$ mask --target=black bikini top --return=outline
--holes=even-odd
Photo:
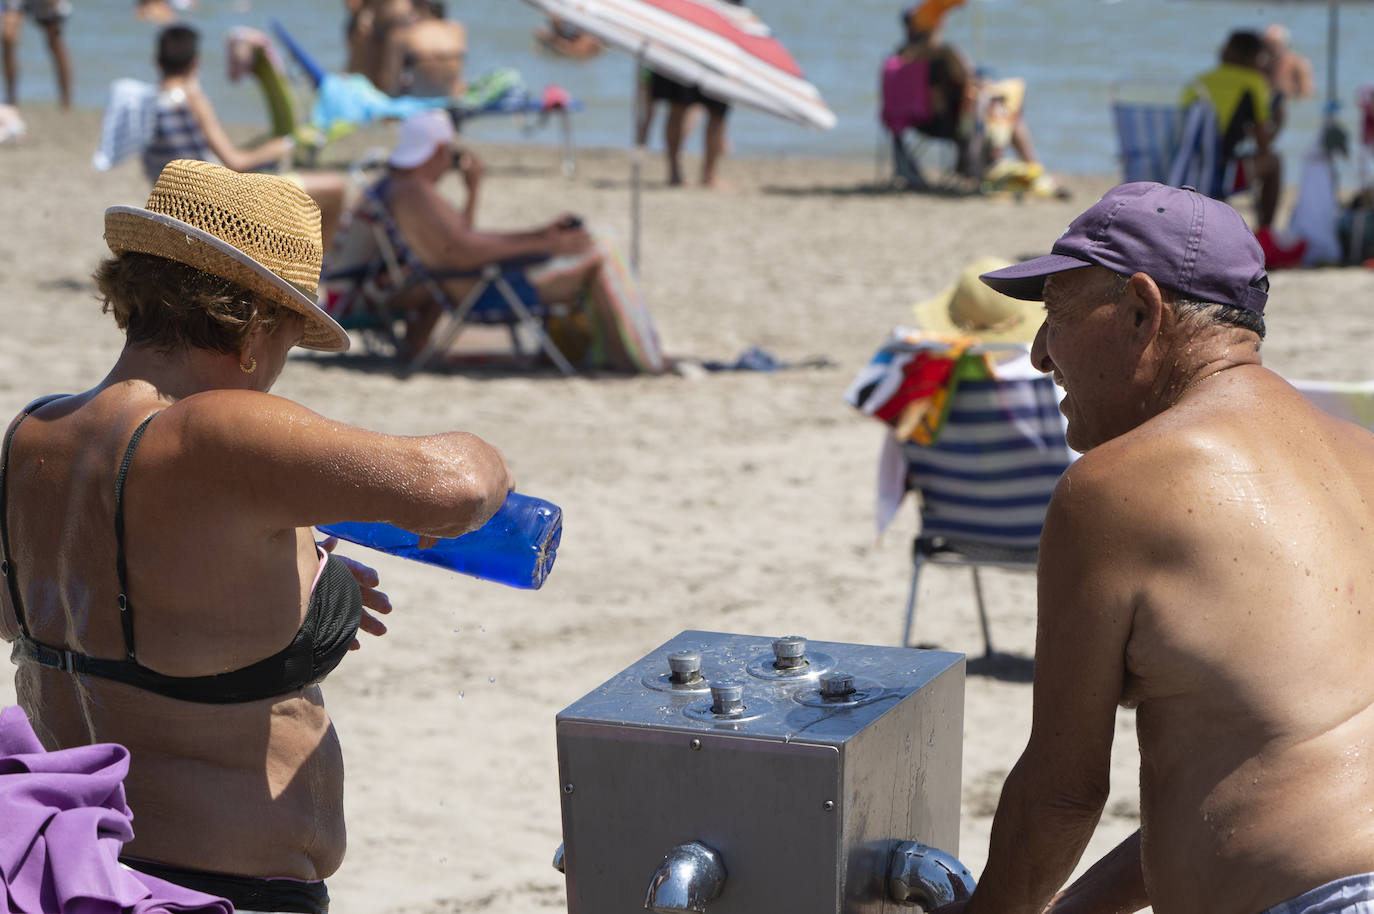
[[[133,608],[127,596],[127,573],[124,547],[123,492],[125,478],[140,439],[155,413],[147,417],[134,432],[119,468],[115,486],[115,526],[119,587],[118,606],[126,654],[123,660],[101,659],[41,643],[31,638],[24,615],[15,567],[10,559],[6,473],[11,442],[20,424],[30,413],[58,397],[48,397],[30,404],[14,422],[0,447],[0,551],[4,552],[0,572],[4,574],[21,633],[12,651],[12,662],[34,662],[70,672],[114,680],[166,696],[186,701],[223,704],[254,701],[284,695],[321,680],[338,665],[350,647],[361,621],[362,603],[359,586],[345,564],[330,555],[311,593],[306,619],[290,644],[278,653],[243,668],[226,673],[193,677],[168,676],[145,667],[137,661],[134,646]]]

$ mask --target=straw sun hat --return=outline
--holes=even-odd
[[[320,209],[299,184],[278,176],[236,172],[216,164],[184,159],[169,162],[156,181],[145,209],[116,205],[105,210],[105,239],[113,254],[142,253],[167,258],[234,282],[304,316],[307,321],[301,345],[305,348],[324,351],[345,351],[350,347],[347,332],[315,303],[322,258]]]
[[[979,257],[966,266],[955,283],[933,298],[915,305],[913,309],[920,329],[931,332],[969,334],[987,342],[1033,342],[1042,321],[1041,304],[1037,301],[1021,301],[993,290],[979,279],[980,274],[1010,266],[1010,261],[992,257]]]

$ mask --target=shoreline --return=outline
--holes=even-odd
[[[803,150],[771,153],[747,149],[727,153],[721,164],[726,168],[733,162],[756,163],[792,162],[819,163],[831,162],[844,165],[846,173],[865,168],[871,173],[876,169],[874,152],[841,155]],[[53,121],[70,117],[90,125],[91,149],[93,153],[98,140],[103,109],[77,105],[68,111],[61,110],[55,102],[24,103],[17,110],[28,127],[28,135],[17,143],[0,145],[0,154],[11,145],[23,145],[35,141],[33,122],[49,127]],[[480,138],[459,133],[459,142],[496,152],[524,154],[540,151],[556,154],[563,148],[554,128],[550,126],[540,139],[484,141]],[[395,134],[395,124],[382,122],[364,126],[332,143],[330,148],[362,151],[370,146],[387,144]],[[1046,170],[1066,181],[1110,186],[1116,180],[1113,171],[1077,172],[1060,171],[1047,166]],[[634,148],[629,144],[622,146],[578,145],[574,138],[573,148],[577,158],[584,156],[603,158],[618,155],[627,156]],[[224,123],[224,128],[237,143],[265,136],[266,124]],[[663,151],[660,144],[650,143],[645,149],[649,171],[662,159]],[[349,159],[336,159],[327,152],[322,167],[345,168]],[[684,162],[695,166],[700,160],[699,154],[684,149]],[[890,155],[885,151],[883,160],[890,174]],[[359,146],[360,138],[374,139]]]

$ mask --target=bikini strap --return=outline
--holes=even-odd
[[[11,601],[22,634],[26,639],[30,636],[20,597],[17,578],[11,571],[8,525],[7,465],[12,440],[19,426],[31,413],[56,400],[69,395],[56,394],[40,398],[27,405],[12,422],[0,446],[0,574],[5,577]]]
[[[117,601],[127,660],[136,662],[132,613],[127,594],[127,569],[124,545],[123,490],[127,473],[136,449],[148,425],[158,412],[154,412],[142,421],[135,430],[127,447],[117,474],[115,486],[115,527],[117,551],[117,571],[119,584]]]

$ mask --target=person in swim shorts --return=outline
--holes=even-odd
[[[1041,533],[1032,730],[1026,747],[1004,784],[992,827],[987,862],[971,899],[940,911],[994,914],[1154,911],[1158,914],[1310,914],[1374,912],[1374,780],[1367,774],[1374,741],[1374,669],[1362,648],[1374,639],[1374,434],[1323,412],[1260,360],[1269,282],[1261,249],[1237,211],[1194,191],[1143,182],[1119,185],[1073,221],[1045,256],[983,275],[988,286],[1016,298],[1045,301],[1045,321],[1032,346],[1031,361],[1063,387],[1068,443],[1083,454],[1060,479]],[[1141,828],[1063,891],[1107,802],[1117,706],[1135,707],[1139,742]]]
[[[0,0],[0,54],[3,58],[3,64],[7,105],[17,105],[18,63],[18,38],[24,16],[28,15],[45,33],[58,90],[59,103],[63,109],[71,109],[72,68],[70,54],[63,36],[63,28],[71,13],[70,0]]]
[[[0,594],[0,636],[14,644],[16,693],[45,749],[54,750],[100,742],[120,743],[131,753],[125,786],[136,832],[120,858],[134,869],[228,899],[238,910],[319,913],[329,909],[324,879],[338,869],[345,850],[342,753],[319,684],[357,644],[358,631],[380,636],[390,605],[371,569],[332,555],[333,539],[317,544],[312,526],[342,521],[387,521],[426,536],[458,536],[481,525],[497,510],[514,484],[501,453],[478,437],[458,431],[412,437],[381,434],[331,420],[270,391],[296,346],[321,351],[347,350],[348,335],[314,303],[322,256],[319,209],[300,186],[277,176],[238,172],[204,161],[174,160],[161,173],[144,208],[117,205],[105,211],[104,237],[112,253],[93,277],[104,305],[126,337],[110,373],[87,391],[35,400],[8,428],[0,455],[0,535],[5,583]]]

